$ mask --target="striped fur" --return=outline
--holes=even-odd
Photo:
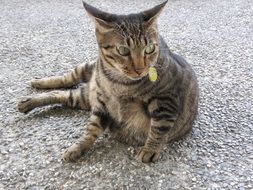
[[[78,66],[72,71],[62,76],[32,80],[32,87],[42,89],[66,88],[81,84],[79,88],[63,91],[57,90],[25,98],[19,102],[18,107],[19,111],[26,113],[37,107],[59,103],[75,108],[87,109],[91,111],[90,119],[86,127],[86,131],[77,142],[66,150],[63,155],[63,160],[68,161],[75,161],[87,150],[89,150],[98,137],[106,130],[110,132],[112,136],[121,141],[136,145],[143,145],[136,158],[143,162],[156,161],[159,157],[160,151],[165,143],[181,137],[191,130],[194,119],[197,113],[198,101],[198,87],[197,80],[193,71],[190,66],[184,59],[170,51],[163,39],[158,33],[156,23],[156,18],[166,3],[157,6],[152,9],[136,14],[126,15],[114,15],[103,12],[85,3],[84,7],[95,22],[96,26],[96,34],[100,50],[98,60],[95,64],[91,65],[86,64]],[[153,64],[158,73],[158,78],[155,82],[151,82],[148,77],[148,68]],[[123,56],[118,53],[116,49],[117,44],[123,44],[130,49],[131,53],[127,56]],[[150,54],[143,53],[146,46],[151,43],[155,44],[156,49]]]

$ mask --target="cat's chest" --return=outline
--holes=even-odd
[[[103,89],[105,92],[105,93],[119,98],[122,97],[125,99],[128,99],[129,97],[133,97],[137,99],[139,99],[143,98],[138,95],[140,94],[153,85],[151,84],[147,83],[126,84],[116,83],[106,80],[101,80],[101,82],[103,85],[104,86]]]
[[[130,98],[126,99],[121,99],[114,97],[112,97],[108,103],[107,108],[111,116],[120,123],[126,125],[124,126],[133,127],[146,126],[150,123],[150,119],[148,114],[147,111],[147,107],[145,103],[137,99]]]

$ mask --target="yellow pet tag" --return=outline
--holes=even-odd
[[[150,68],[149,66],[149,77],[150,81],[155,82],[156,81],[158,76],[156,68],[151,66]]]

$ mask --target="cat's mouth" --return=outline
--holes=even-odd
[[[139,80],[144,77],[148,75],[148,69],[147,69],[141,73],[131,72],[132,73],[128,72],[124,72],[124,73],[129,79],[134,80]]]

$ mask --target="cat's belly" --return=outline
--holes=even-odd
[[[112,106],[108,105],[110,114],[116,121],[117,125],[115,126],[111,126],[110,129],[112,136],[121,141],[129,144],[136,145],[143,145],[145,142],[147,138],[150,128],[150,118],[145,110],[145,108],[141,102],[139,101],[128,101],[119,103],[119,102],[115,103],[115,101],[112,101]]]
[[[109,96],[110,92],[103,91],[97,87],[95,80],[95,74],[91,79],[89,86],[89,100],[91,105],[94,106],[97,101],[97,93],[105,94],[99,98],[105,103],[107,111],[108,111],[111,117],[114,120],[113,125],[109,126],[109,131],[111,135],[120,141],[126,142],[126,143],[130,144],[143,145],[147,139],[148,133],[150,129],[150,118],[145,110],[145,108],[142,102],[138,100],[133,100],[131,99],[127,100],[123,100],[118,98],[111,95]]]

